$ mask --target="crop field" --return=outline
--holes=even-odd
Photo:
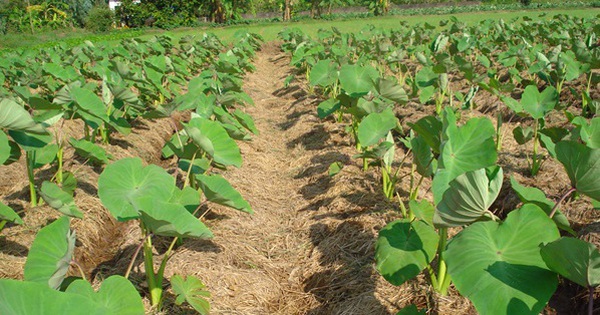
[[[599,9],[540,12],[489,12],[479,15],[396,18],[223,28],[210,31],[190,29],[101,42],[66,43],[3,51],[0,61],[0,314],[343,314],[347,315],[428,314],[600,314],[600,224],[600,13]]]

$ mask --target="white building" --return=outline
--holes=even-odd
[[[115,10],[116,7],[120,5],[121,5],[121,1],[113,0],[109,0],[109,7],[111,10]],[[134,0],[133,3],[140,3],[140,0]]]

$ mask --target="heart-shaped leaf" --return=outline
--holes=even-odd
[[[438,169],[434,177],[432,188],[434,196],[435,204],[439,204],[450,182],[460,175],[472,171],[492,166],[496,163],[497,155],[494,139],[495,131],[490,119],[484,118],[471,118],[465,125],[458,127],[451,125],[447,127],[448,140],[442,145],[441,154],[438,163]]]
[[[563,237],[555,241],[547,244],[541,247],[541,256],[549,268],[566,278],[584,287],[595,287],[600,285],[600,253],[595,245],[576,238],[567,237]]]
[[[337,78],[337,73],[334,62],[328,59],[320,60],[311,68],[309,78],[309,82],[312,86],[316,86],[327,87],[332,85],[336,82]]]
[[[600,200],[600,170],[600,149],[593,149],[579,143],[570,141],[562,141],[556,144],[556,150],[557,158],[564,166],[571,181],[572,187],[576,188],[578,192],[582,193],[596,200]]]
[[[560,236],[556,226],[548,216],[535,205],[528,204],[517,210],[510,212],[502,224],[492,221],[475,223],[467,227],[450,241],[444,254],[452,280],[460,293],[471,300],[480,314],[538,314],[544,307],[556,289],[558,282],[556,275],[548,269],[540,254],[539,247],[541,243],[554,241]]]
[[[196,178],[201,189],[208,201],[223,205],[238,210],[249,213],[254,213],[250,205],[242,196],[226,179],[219,175],[196,175]]]
[[[358,138],[359,142],[363,147],[367,147],[377,143],[388,134],[391,129],[395,128],[397,124],[397,120],[391,108],[389,108],[380,113],[372,113],[366,116],[360,123],[358,127]]]
[[[62,190],[60,187],[53,183],[45,180],[42,184],[40,191],[40,195],[43,199],[46,202],[54,209],[68,216],[79,218],[83,218],[83,215],[75,203],[72,195]]]
[[[357,98],[367,94],[374,86],[373,78],[378,76],[377,70],[370,66],[362,66],[358,64],[351,65],[349,64],[344,64],[340,69],[339,75],[340,85],[345,92],[350,96],[354,98]]]
[[[225,129],[219,123],[200,117],[191,119],[189,123],[184,125],[185,131],[194,142],[197,145],[204,151],[213,158],[215,162],[225,165],[233,165],[237,167],[241,167],[242,159],[239,148],[234,140],[229,135]]]
[[[71,232],[70,227],[70,219],[63,216],[40,230],[30,248],[24,270],[24,276],[25,280],[44,284],[54,289],[58,289],[68,271],[73,254],[76,239],[75,232]]]
[[[151,196],[156,200],[169,200],[172,196],[175,189],[175,181],[173,177],[160,167],[155,165],[143,166],[141,158],[127,158],[115,162],[107,166],[98,179],[98,194],[102,203],[109,211],[112,215],[120,221],[125,221],[138,218],[139,214],[134,205],[135,201],[144,196]]]
[[[77,280],[70,284],[65,293],[84,297],[95,305],[96,314],[112,314],[135,315],[140,315],[145,314],[144,305],[140,296],[136,289],[130,281],[123,277],[114,275],[108,278],[103,281],[98,292],[94,292],[93,288],[87,281],[81,280]]]
[[[537,119],[542,119],[548,113],[555,108],[558,103],[559,97],[558,93],[554,87],[548,86],[544,91],[540,93],[536,85],[528,85],[525,89],[521,99],[521,104],[524,109],[532,118]]]
[[[449,183],[449,188],[445,191],[441,200],[437,206],[433,221],[436,226],[445,227],[451,227],[467,225],[480,219],[486,214],[489,208],[498,196],[502,186],[503,176],[502,168],[496,166],[488,169],[481,169],[460,175]]]
[[[210,297],[210,293],[205,290],[205,285],[197,278],[193,276],[189,276],[185,279],[178,275],[174,275],[171,279],[171,283],[174,293],[177,295],[175,303],[180,306],[184,301],[189,303],[193,308],[201,314],[205,315],[210,312],[210,303],[204,298]]]
[[[424,222],[419,220],[412,222],[406,219],[402,219],[391,222],[387,226],[380,230],[375,249],[376,253],[377,269],[384,278],[394,285],[400,285],[405,282],[416,276],[434,259],[436,252],[439,238],[436,232],[431,226]]]

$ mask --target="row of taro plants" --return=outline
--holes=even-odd
[[[600,30],[597,18],[583,19],[559,15],[551,19],[488,20],[470,26],[454,18],[440,22],[439,26],[424,23],[387,30],[368,27],[359,33],[345,34],[336,29],[320,30],[315,40],[296,28],[281,31],[282,49],[291,55],[291,63],[298,71],[287,79],[288,83],[299,75],[306,78],[309,91],[321,97],[316,113],[322,118],[331,117],[345,126],[355,145],[364,168],[375,167],[380,170],[383,193],[390,200],[397,199],[402,217],[380,230],[375,253],[377,269],[386,280],[398,286],[424,272],[435,291],[446,295],[451,285],[471,301],[480,314],[538,314],[545,306],[557,288],[561,276],[589,289],[589,314],[593,313],[593,291],[600,282],[600,254],[595,245],[580,240],[560,208],[566,198],[586,198],[590,209],[600,207],[600,126],[598,93],[600,53],[597,42]],[[509,211],[492,207],[508,175],[497,163],[504,139],[506,119],[522,121],[511,131],[517,143],[530,146],[528,175],[534,178],[546,160],[555,159],[563,165],[571,183],[564,183],[566,191],[556,202],[549,199],[541,189],[521,185],[511,176],[510,185],[523,204],[520,208]],[[401,121],[397,111],[407,103],[431,114],[414,121]],[[410,180],[408,193],[404,194],[397,185],[401,179]],[[412,305],[399,313],[426,314]],[[399,148],[405,153],[400,160],[394,157]],[[424,187],[433,194],[420,199]],[[402,130],[405,122],[411,130]],[[329,169],[340,169],[338,163]]]
[[[162,308],[164,275],[172,250],[186,238],[209,238],[214,236],[201,220],[206,211],[200,211],[202,204],[212,202],[252,214],[252,208],[225,178],[215,172],[231,166],[241,167],[242,159],[236,140],[249,140],[257,131],[251,117],[242,110],[253,102],[242,89],[243,74],[254,69],[250,61],[263,40],[257,35],[239,32],[234,47],[228,49],[214,35],[187,36],[176,42],[168,36],[155,36],[148,40],[128,39],[115,46],[102,46],[88,42],[72,48],[56,47],[35,52],[27,51],[8,53],[0,60],[0,162],[7,165],[18,161],[24,153],[29,181],[32,208],[44,202],[64,215],[40,230],[29,251],[22,280],[0,279],[0,314],[145,314],[142,298],[128,277],[140,252],[143,258],[150,303],[155,312]],[[74,196],[77,180],[73,173],[63,168],[63,151],[67,145],[73,146],[76,154],[89,163],[104,167],[98,181],[98,194],[103,206],[119,221],[137,221],[142,237],[124,276],[114,275],[104,280],[99,290],[95,292],[81,270],[81,278],[66,277],[70,268],[78,264],[73,261],[76,237],[70,226],[71,218],[82,218],[83,214],[76,205]],[[114,134],[129,135],[135,120],[170,118],[174,112],[182,112],[191,119],[173,124],[180,127],[163,148],[163,157],[176,159],[177,169],[174,176],[157,165],[144,165],[140,157],[114,161],[101,144],[110,144]],[[204,284],[198,278],[175,275],[169,280],[178,304],[188,303],[202,315],[210,309]],[[20,214],[0,203],[0,224],[23,224]],[[160,260],[154,256],[152,241],[157,236],[173,238],[167,251]],[[70,120],[82,120],[81,139],[67,138],[62,128]],[[35,171],[45,166],[56,174],[41,183],[35,182]]]

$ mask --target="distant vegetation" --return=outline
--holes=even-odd
[[[0,34],[29,32],[33,33],[64,28],[86,28],[95,32],[105,31],[109,26],[130,28],[155,27],[166,29],[177,27],[192,27],[209,23],[222,24],[232,24],[249,23],[252,19],[269,17],[268,21],[282,21],[315,18],[351,18],[392,14],[411,14],[452,13],[484,10],[498,6],[508,6],[513,9],[530,4],[543,7],[551,7],[568,5],[585,6],[593,5],[594,1],[563,2],[552,0],[486,0],[479,2],[474,1],[466,3],[453,0],[247,0],[141,0],[138,4],[131,0],[124,0],[112,15],[105,11],[94,19],[93,23],[88,23],[88,17],[94,7],[108,7],[108,0],[0,0]],[[434,12],[430,7],[445,3],[452,12]]]

